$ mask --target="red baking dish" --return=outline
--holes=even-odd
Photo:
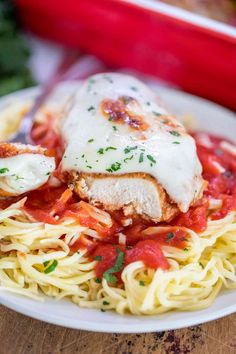
[[[236,111],[236,28],[228,25],[193,14],[181,9],[153,0],[66,0],[15,0],[22,23],[36,34],[72,47],[78,47],[85,51],[96,55],[109,65],[115,67],[128,67],[159,78],[172,83],[191,93],[208,98]]]

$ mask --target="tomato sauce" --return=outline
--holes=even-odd
[[[57,224],[65,217],[70,217],[78,220],[81,225],[95,230],[100,236],[99,240],[83,235],[70,247],[72,253],[83,249],[87,251],[91,260],[96,260],[95,272],[97,277],[101,278],[105,272],[115,270],[114,274],[119,282],[121,280],[120,275],[123,267],[136,261],[141,261],[148,267],[156,269],[161,267],[164,271],[169,268],[169,264],[163,253],[162,246],[170,246],[185,249],[189,237],[186,227],[200,233],[206,229],[208,217],[215,220],[225,217],[231,211],[236,209],[236,155],[222,147],[222,139],[207,135],[207,143],[203,141],[199,133],[192,134],[196,141],[198,155],[203,168],[203,177],[208,183],[201,199],[191,206],[187,213],[181,213],[169,224],[162,223],[163,229],[157,228],[155,224],[133,216],[131,226],[123,226],[126,218],[121,211],[111,213],[112,223],[110,227],[103,225],[90,215],[88,208],[83,208],[79,198],[71,192],[67,185],[62,183],[59,187],[51,187],[49,183],[35,191],[25,194],[27,198],[24,208],[36,220],[52,224]],[[62,149],[62,144],[58,142],[58,137],[51,131],[46,139],[44,135],[47,127],[36,127],[33,133],[34,139],[42,145],[53,150],[59,159]],[[117,107],[109,107],[104,103],[105,113],[113,114],[112,119],[116,121],[122,118]],[[209,210],[209,203],[212,198],[222,200],[222,207],[214,211]],[[5,208],[23,197],[0,199],[0,208]],[[125,239],[125,245],[119,245],[119,232]],[[55,147],[60,144],[60,149]],[[108,112],[108,108],[114,110]],[[126,104],[121,100],[122,105]],[[51,140],[50,145],[47,140]]]

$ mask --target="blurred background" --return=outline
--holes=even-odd
[[[78,70],[75,78],[83,78],[94,72],[109,70],[124,70],[152,80],[156,80],[163,85],[171,86],[217,102],[235,111],[236,107],[236,0],[167,0],[163,1],[151,0],[49,0],[0,0],[0,96],[17,90],[46,82],[55,72],[63,57],[70,52],[77,52]]]

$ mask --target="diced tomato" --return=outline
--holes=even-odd
[[[121,230],[121,228],[114,220],[112,225],[110,228],[100,224],[97,220],[90,216],[87,211],[82,208],[73,208],[73,207],[70,209],[65,211],[64,215],[68,217],[71,217],[77,219],[82,226],[90,228],[96,231],[108,241],[112,241],[112,239],[110,239],[113,235]]]
[[[35,123],[32,129],[31,136],[31,137],[35,144],[36,144],[48,149],[48,154],[51,156],[55,156],[57,164],[59,163],[63,154],[64,150],[64,145],[61,136],[55,131],[54,126],[54,118],[50,115],[48,115],[47,120],[43,123]]]
[[[88,252],[92,252],[96,247],[98,243],[96,241],[90,240],[86,236],[82,234],[79,238],[74,244],[70,246],[70,250],[73,252],[76,252],[80,250],[87,250]]]
[[[101,258],[102,259],[97,262],[95,269],[96,276],[100,278],[102,277],[105,271],[114,266],[115,263],[117,258],[117,249],[121,249],[120,246],[116,246],[107,243],[107,244],[99,244],[92,256],[94,259],[96,256],[100,256]]]
[[[57,224],[60,222],[53,217],[56,213],[61,214],[58,216],[62,216],[67,206],[66,202],[72,197],[72,192],[68,189],[65,190],[66,186],[61,186],[57,188],[51,188],[47,186],[42,188],[35,191],[29,192],[27,195],[27,200],[25,204],[24,208],[35,220],[51,224]]]
[[[53,206],[52,211],[51,211],[53,215],[57,214],[60,215],[64,212],[65,212],[68,207],[68,203],[71,199],[73,195],[72,191],[68,188],[62,194],[58,200],[57,199],[55,203]]]
[[[126,254],[125,261],[126,265],[136,261],[143,261],[146,266],[152,268],[156,269],[158,268],[167,269],[169,268],[169,264],[162,251],[158,242],[154,240],[142,240],[144,241],[140,241],[131,249],[126,250]]]
[[[208,202],[205,201],[203,204],[198,206],[192,207],[185,213],[183,213],[178,216],[172,221],[172,225],[184,226],[193,230],[196,232],[202,232],[206,229],[207,225],[207,216]]]
[[[93,259],[97,256],[101,257],[100,258],[97,263],[95,269],[96,276],[100,278],[103,276],[104,272],[113,267],[116,261],[118,253],[117,254],[117,249],[125,253],[125,259],[124,266],[136,261],[143,261],[146,266],[151,268],[158,269],[156,268],[169,269],[169,264],[162,251],[157,241],[151,240],[146,240],[140,241],[131,249],[127,249],[123,246],[118,246],[107,243],[102,245],[100,243],[95,250],[92,255]],[[118,279],[120,273],[118,275]]]
[[[172,228],[171,226],[165,231],[160,232],[159,230],[155,230],[155,226],[149,229],[143,222],[139,222],[139,223],[135,225],[130,227],[122,232],[126,235],[126,245],[135,245],[139,241],[148,239],[157,241],[161,245],[169,245],[175,247],[182,248],[186,248],[186,240],[188,239],[188,235],[185,231],[180,228],[173,226]],[[149,231],[147,234],[146,230]]]
[[[55,217],[51,216],[49,211],[47,211],[39,209],[32,209],[25,207],[24,206],[25,211],[29,214],[36,220],[40,222],[51,224],[55,224],[54,225],[59,223],[59,221],[54,218]]]
[[[211,218],[214,220],[220,219],[225,217],[228,213],[232,211],[236,211],[236,195],[225,195],[221,196],[221,198],[223,200],[223,204],[221,209],[215,212],[211,215]]]
[[[217,176],[221,174],[221,172],[217,166],[217,165],[221,165],[221,161],[220,160],[217,156],[213,154],[205,148],[200,146],[198,148],[198,152],[199,158],[204,168],[204,173],[208,173],[212,175]]]

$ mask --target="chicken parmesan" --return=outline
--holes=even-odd
[[[204,184],[201,174],[202,170],[196,151],[195,141],[185,130],[183,126],[161,106],[155,94],[145,85],[135,78],[121,74],[108,73],[96,75],[88,79],[78,91],[68,113],[64,119],[61,130],[66,146],[61,165],[61,169],[65,174],[69,183],[80,197],[97,206],[101,206],[107,210],[113,211],[122,209],[126,215],[138,214],[156,222],[169,220],[180,212],[186,212],[190,206],[201,196]]]
[[[108,73],[92,76],[81,85],[75,84],[73,93],[60,94],[58,106],[47,103],[37,114],[31,133],[31,139],[35,146],[0,142],[0,288],[37,300],[44,300],[46,296],[59,300],[66,298],[83,307],[117,311],[119,314],[154,315],[172,310],[199,310],[210,306],[222,288],[236,288],[236,146],[232,141],[203,132],[187,132],[183,125],[164,108],[153,91],[135,78],[121,74]]]
[[[17,143],[0,143],[0,197],[12,196],[16,196],[38,188],[47,182],[51,174],[55,168],[55,162],[54,157],[50,157],[46,155],[46,150],[40,147],[29,145],[25,145]]]

